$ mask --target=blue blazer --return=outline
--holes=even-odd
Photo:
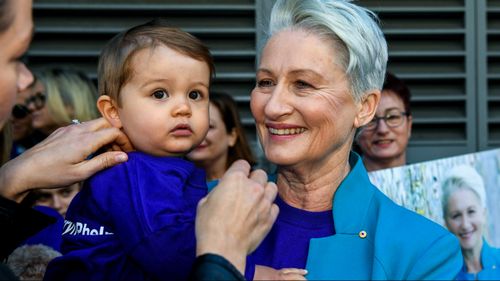
[[[496,248],[492,248],[483,238],[483,245],[481,251],[481,261],[483,268],[483,270],[477,273],[477,279],[476,278],[475,274],[467,273],[467,270],[465,264],[459,274],[457,280],[496,280],[500,280],[500,249]]]
[[[328,237],[311,239],[306,268],[310,273],[305,277],[309,280],[333,279],[410,280],[419,280],[426,279],[433,280],[444,279],[448,280],[455,279],[462,266],[463,261],[458,241],[455,236],[439,225],[419,215],[396,204],[383,194],[370,182],[365,168],[359,156],[352,152],[350,156],[351,171],[341,184],[335,194],[333,201],[333,214],[336,234]]]

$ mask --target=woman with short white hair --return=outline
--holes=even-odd
[[[464,264],[456,280],[500,280],[500,249],[492,248],[487,242],[485,236],[487,225],[487,216],[486,193],[483,179],[476,169],[467,165],[460,165],[451,169],[445,177],[442,184],[442,204],[444,219],[447,227],[459,240],[464,260]]]
[[[395,204],[371,184],[361,158],[351,150],[356,129],[369,123],[375,114],[386,72],[387,44],[373,13],[348,1],[332,0],[278,0],[271,13],[270,38],[263,49],[250,102],[258,133],[266,158],[277,166],[276,181],[279,193],[277,204],[280,210],[277,220],[269,234],[251,257],[246,275],[247,279],[285,279],[289,277],[276,272],[271,268],[306,268],[308,273],[305,277],[312,280],[382,279],[387,280],[454,279],[458,273],[462,263],[459,246],[455,237],[444,228],[417,214]],[[265,275],[258,271],[253,276],[252,263],[269,267]]]

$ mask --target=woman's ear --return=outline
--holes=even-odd
[[[117,106],[110,96],[106,95],[102,95],[98,98],[97,103],[97,107],[103,117],[114,127],[118,128],[122,128],[122,124],[118,114],[117,107]]]
[[[407,117],[408,127],[408,139],[410,139],[412,130],[412,124],[413,118],[412,120],[412,115],[410,115]]]
[[[228,141],[229,147],[233,147],[236,143],[238,136],[235,128],[234,128],[230,131],[232,132],[228,134],[228,139],[229,137]]]
[[[366,124],[371,121],[375,114],[380,98],[381,92],[378,90],[373,90],[367,93],[359,105],[357,114],[354,121],[354,127],[358,128]]]

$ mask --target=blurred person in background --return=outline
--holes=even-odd
[[[37,73],[37,76],[43,85],[43,90],[37,92],[26,100],[26,104],[32,113],[32,122],[33,128],[38,129],[48,136],[58,128],[69,125],[75,119],[84,122],[100,117],[96,104],[98,96],[96,87],[87,75],[80,71],[72,69],[56,68],[49,68]]]
[[[56,257],[61,256],[59,252],[46,245],[40,244],[35,245],[24,245],[17,248],[8,258],[6,263],[19,280],[43,280],[46,269],[49,262]]]
[[[460,165],[451,169],[445,177],[442,183],[442,204],[444,220],[447,227],[459,240],[464,260],[463,266],[456,280],[500,280],[500,249],[491,247],[486,241],[487,223],[487,216],[486,193],[483,179],[476,169],[467,165]]]
[[[375,117],[366,125],[360,129],[356,139],[357,144],[367,171],[372,171],[406,165],[406,150],[411,135],[412,125],[412,117],[410,107],[410,100],[411,96],[410,91],[404,82],[391,73],[387,71],[381,94],[381,98],[377,110]]]
[[[71,202],[76,195],[81,189],[83,183],[79,182],[68,186],[58,188],[44,189],[40,189],[34,190],[27,196],[23,202],[25,202],[30,205],[37,206],[43,206],[51,208],[55,210],[64,218],[66,215],[67,210]]]
[[[31,112],[25,104],[25,100],[32,96],[42,93],[44,89],[43,85],[35,76],[33,82],[24,90],[19,92],[16,99],[16,103],[12,111],[11,121],[12,129],[12,137],[13,143],[10,157],[14,158],[44,139],[46,136],[39,131],[33,129]]]
[[[198,166],[204,168],[206,172],[208,185],[210,189],[215,186],[217,182],[222,176],[232,163],[239,159],[244,159],[252,165],[256,163],[255,159],[248,142],[241,122],[236,103],[230,95],[213,91],[210,95],[209,114],[209,129],[207,135],[200,145],[186,156]]]

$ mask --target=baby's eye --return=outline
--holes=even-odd
[[[152,95],[155,99],[164,99],[168,97],[168,93],[164,90],[159,90],[155,91]]]
[[[196,100],[201,98],[202,96],[200,92],[198,91],[191,91],[190,93],[189,91],[188,97],[191,99]]]

